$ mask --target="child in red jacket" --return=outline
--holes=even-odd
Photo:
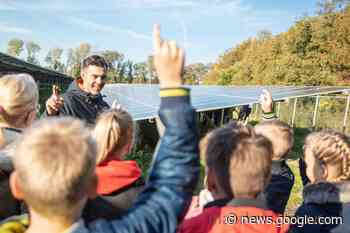
[[[251,127],[236,123],[232,123],[223,127],[216,129],[207,135],[201,142],[200,147],[202,158],[204,157],[207,169],[207,186],[213,197],[214,201],[207,204],[200,215],[186,220],[178,228],[178,233],[209,233],[242,232],[247,233],[252,232],[256,233],[259,232],[268,233],[287,232],[288,226],[283,224],[279,215],[268,209],[261,199],[257,198],[259,194],[263,191],[271,176],[272,148],[271,142],[263,136],[257,135]]]
[[[118,107],[113,106],[112,109],[103,113],[98,117],[97,122],[92,134],[97,142],[98,149],[96,163],[96,172],[98,180],[97,191],[98,197],[93,200],[89,200],[84,210],[84,219],[88,221],[94,220],[98,218],[114,218],[120,215],[131,207],[134,201],[143,188],[143,180],[141,176],[141,170],[135,161],[131,160],[123,160],[126,155],[131,151],[133,142],[133,121],[131,115],[126,111]]]

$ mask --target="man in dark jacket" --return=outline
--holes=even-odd
[[[184,54],[183,50],[177,48],[175,43],[161,40],[159,28],[154,28],[155,65],[160,81],[161,92],[160,90],[161,101],[159,113],[160,119],[166,128],[155,154],[148,180],[143,191],[138,198],[134,206],[121,218],[110,221],[102,219],[98,220],[86,226],[79,218],[80,213],[88,194],[81,191],[77,192],[78,198],[67,195],[63,198],[58,197],[63,211],[56,214],[58,206],[50,205],[55,210],[47,212],[50,217],[41,217],[35,214],[31,214],[28,232],[45,232],[98,233],[103,232],[134,233],[138,232],[151,233],[168,233],[175,232],[177,226],[186,207],[190,201],[199,176],[198,138],[196,130],[195,112],[190,103],[189,89],[180,87],[183,83],[181,76],[183,70]],[[76,184],[83,185],[86,191],[90,184],[93,191],[93,181],[87,175],[91,177],[93,170],[89,174],[78,176],[69,176],[71,181],[69,187],[70,191],[77,188]],[[20,180],[18,168],[15,162],[15,173],[13,177],[13,189],[19,198],[23,192],[18,187],[25,187],[24,185],[14,186]],[[67,163],[59,163],[45,159],[43,163],[52,166],[52,162],[60,168],[49,171],[41,167],[40,172],[44,173],[49,172],[56,173],[66,168]],[[71,161],[71,151],[63,150],[60,156],[65,161]],[[41,196],[45,197],[53,191],[47,186],[39,186],[47,191]],[[64,119],[56,120],[55,130],[61,132],[58,128],[60,122],[64,123]],[[22,142],[34,143],[30,134]],[[70,134],[74,133],[78,137],[83,137],[79,135],[80,131],[68,130]],[[61,202],[68,202],[76,208],[67,208],[71,205],[64,206]],[[71,143],[63,137],[60,137],[62,144]],[[49,153],[58,150],[49,145]],[[36,153],[42,158],[46,158],[48,154]],[[54,187],[58,190],[67,190],[61,189],[65,184],[60,182],[60,188]],[[67,177],[56,176],[56,179],[67,179]],[[88,152],[87,147],[88,138],[86,138],[85,151]],[[47,203],[42,203],[37,213],[40,214],[41,207]],[[47,123],[44,133],[48,132]],[[18,152],[18,156],[27,155]],[[43,140],[40,134],[36,137]],[[30,181],[36,182],[36,177]],[[47,182],[52,182],[48,179],[43,179]],[[43,208],[50,208],[49,204]],[[18,163],[23,161],[17,158]],[[31,172],[32,167],[26,171]],[[89,153],[84,155],[89,158]],[[87,182],[76,182],[79,180]],[[76,167],[70,170],[75,171]],[[35,212],[33,208],[29,210]],[[2,228],[0,224],[0,233]]]
[[[81,70],[81,76],[71,84],[66,93],[60,96],[57,90],[54,89],[51,97],[46,101],[46,110],[44,115],[49,116],[72,116],[84,120],[90,124],[94,124],[97,116],[102,111],[109,108],[109,105],[104,101],[100,92],[104,87],[106,80],[107,65],[104,59],[97,55],[92,55],[83,60]]]

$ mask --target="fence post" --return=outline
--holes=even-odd
[[[344,118],[343,124],[343,128],[342,129],[344,133],[346,129],[346,125],[348,116],[349,107],[350,103],[350,95],[348,95],[346,108]]]
[[[277,104],[277,117],[280,118],[280,110],[281,104],[280,100]]]
[[[291,126],[294,127],[295,116],[296,114],[297,100],[299,98],[295,98],[294,104],[293,111],[292,119]]]
[[[224,109],[222,109],[221,116],[221,127],[224,123]]]
[[[312,127],[314,131],[316,127],[317,113],[319,105],[320,97],[321,96],[317,95],[316,100],[314,112],[313,116],[313,120]]]

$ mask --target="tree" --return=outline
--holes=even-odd
[[[155,84],[159,83],[159,82],[155,68],[154,61],[154,57],[152,56],[148,56],[147,61],[147,66],[150,79],[151,84],[152,83],[157,83]]]
[[[88,43],[83,42],[77,47],[73,49],[72,48],[68,50],[67,59],[66,72],[70,75],[74,77],[78,77],[80,74],[80,68],[82,60],[86,58],[89,54],[91,50],[91,45]]]
[[[23,40],[15,38],[9,40],[7,47],[7,53],[12,56],[18,57],[21,53],[23,51],[23,47],[24,43]]]
[[[107,50],[103,52],[102,52],[101,56],[102,55],[106,61],[109,69],[115,69],[118,63],[124,60],[124,55],[123,54],[118,52],[119,51]]]
[[[210,65],[206,65],[202,63],[195,63],[193,64],[187,65],[184,70],[184,76],[185,82],[186,84],[195,85],[202,84],[203,80],[202,80],[205,75],[207,74],[210,69]]]
[[[147,81],[147,75],[148,73],[147,66],[146,62],[142,62],[140,63],[136,63],[133,68],[134,70],[134,74],[136,82],[141,83],[146,83]]]
[[[272,38],[272,32],[268,30],[262,30],[258,32],[257,35],[257,39],[263,41],[268,40]]]
[[[25,43],[25,46],[27,54],[27,62],[34,64],[38,64],[39,62],[36,57],[36,55],[41,49],[41,47],[39,45],[32,41],[29,41]]]
[[[333,13],[337,11],[338,10],[344,9],[350,2],[349,0],[321,0],[316,3],[317,7],[317,9],[316,13],[319,15],[321,15]]]
[[[59,48],[53,48],[51,49],[50,49],[45,59],[45,60],[49,65],[50,68],[56,71],[63,72],[64,70],[64,65],[61,61],[61,57],[63,52],[63,49]]]

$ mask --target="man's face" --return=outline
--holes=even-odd
[[[81,76],[83,80],[83,89],[84,91],[89,93],[95,95],[99,94],[104,86],[106,81],[106,73],[104,69],[104,68],[98,66],[92,65],[89,66],[82,70],[82,72]]]

